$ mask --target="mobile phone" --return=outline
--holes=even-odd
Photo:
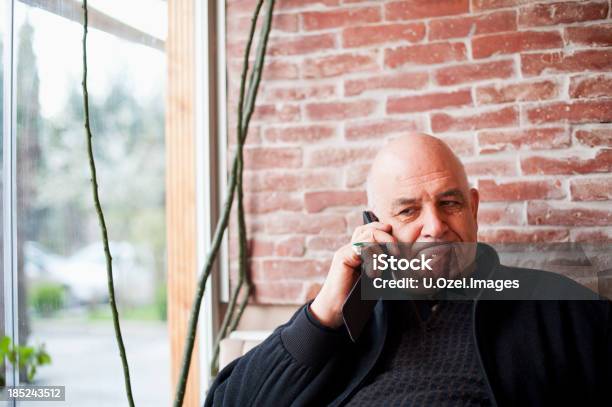
[[[342,309],[343,321],[345,327],[352,341],[356,342],[370,318],[378,300],[363,300],[361,297],[361,275],[356,281],[344,302]],[[378,221],[378,219],[371,211],[364,211],[362,214],[364,224],[366,224]],[[360,271],[362,274],[364,272],[362,264]]]

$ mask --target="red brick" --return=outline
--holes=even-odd
[[[230,39],[226,44],[226,51],[229,58],[233,58],[240,59],[241,62],[244,57],[246,44],[246,39],[235,39],[234,40]]]
[[[363,208],[356,208],[348,213],[345,217],[347,224],[349,232],[353,233],[357,227],[363,226]]]
[[[571,237],[570,241],[577,242],[612,242],[612,228],[606,228],[598,227],[593,229],[589,228],[581,229],[575,229],[570,231]]]
[[[315,7],[326,6],[336,6],[340,5],[340,0],[279,0],[277,4],[278,9],[283,10],[290,9],[307,7],[311,6]]]
[[[297,79],[299,75],[298,68],[296,64],[284,61],[278,60],[274,60],[269,62],[266,62],[262,73],[262,80],[267,81],[276,80]],[[242,68],[242,61],[240,65]]]
[[[273,248],[274,244],[272,242],[264,241],[257,239],[250,239],[249,244],[249,257],[265,257],[273,255]],[[235,252],[238,256],[238,247],[235,247]],[[231,240],[237,243],[235,239]]]
[[[436,82],[440,85],[445,86],[477,81],[492,79],[502,79],[509,78],[514,76],[514,62],[510,60],[499,61],[480,63],[471,63],[442,68],[435,71],[434,76]]]
[[[344,147],[324,148],[315,150],[310,152],[308,160],[308,167],[340,167],[350,163],[361,161],[368,161],[372,159],[378,150],[378,146],[373,146],[371,147],[360,147],[350,148]]]
[[[305,59],[303,66],[303,74],[304,78],[323,78],[340,76],[356,72],[374,72],[379,70],[379,66],[377,60],[377,51],[357,54],[355,53],[346,53],[314,58]]]
[[[473,134],[469,133],[465,134],[442,134],[436,136],[447,144],[456,155],[461,156],[469,156],[474,155],[475,150],[474,147],[475,142]]]
[[[363,7],[361,8],[340,9],[306,12],[302,13],[303,28],[307,31],[315,30],[319,30],[356,25],[369,23],[373,23],[381,21],[381,7]]]
[[[472,51],[473,57],[478,59],[485,58],[496,55],[517,53],[518,52],[563,47],[563,42],[560,33],[556,31],[522,31],[511,33],[495,34],[482,36],[472,39]]]
[[[464,162],[464,166],[468,176],[511,176],[518,175],[517,165],[516,160],[500,159],[479,159],[476,160]]]
[[[353,206],[364,205],[366,201],[366,196],[365,191],[335,191],[324,191],[306,192],[304,195],[304,199],[306,211],[310,213],[320,212],[325,209],[332,207],[343,206]]]
[[[337,48],[334,34],[318,34],[316,35],[312,35],[297,37],[290,37],[286,38],[274,37],[270,39],[267,51],[267,55],[274,56],[300,55]]]
[[[287,32],[297,32],[299,29],[299,22],[297,14],[278,13],[274,13],[272,27],[272,31]],[[239,37],[247,37],[251,23],[252,16],[245,16],[243,17],[228,18],[226,21],[227,26],[226,27],[228,37],[234,38]],[[258,21],[257,25],[258,29],[262,26],[263,20],[261,17]]]
[[[299,75],[298,65],[294,63],[276,59],[277,60],[267,60],[262,71],[262,80],[266,81],[292,79],[297,79]],[[233,58],[228,60],[229,82],[233,85],[235,85],[233,89],[237,95],[239,87],[239,82],[243,67],[243,58]],[[250,61],[250,65],[251,67],[254,61]]]
[[[612,149],[605,149],[596,153],[595,157],[591,158],[581,158],[576,156],[554,157],[542,157],[538,156],[525,158],[521,159],[521,167],[524,174],[581,174],[594,173],[598,172],[603,173],[612,171]]]
[[[316,85],[314,86],[305,86],[301,87],[297,86],[278,88],[269,88],[265,90],[264,99],[271,102],[276,102],[299,101],[309,99],[324,99],[334,97],[336,94],[336,87],[333,85]]]
[[[305,107],[308,119],[317,121],[322,120],[343,120],[353,118],[359,118],[369,116],[376,110],[377,102],[372,100],[358,100],[360,101],[348,102],[335,102],[315,103],[307,104]]]
[[[560,102],[539,107],[526,108],[527,117],[530,123],[566,122],[571,123],[612,122],[612,100],[578,100],[571,102]]]
[[[480,154],[485,154],[503,151],[526,150],[556,149],[569,147],[570,143],[570,137],[565,128],[559,127],[553,128],[538,128],[519,130],[483,131],[478,133],[478,141],[480,148]]]
[[[348,229],[350,233],[353,233],[356,228],[363,225],[363,213],[360,207],[358,210],[357,208],[353,210],[348,212],[345,217],[347,224]]]
[[[522,7],[519,11],[519,27],[532,27],[565,24],[594,20],[605,19],[608,12],[608,6],[607,2],[593,2],[581,3],[574,1],[568,2],[538,4]]]
[[[386,118],[382,119],[358,122],[350,122],[345,125],[345,138],[352,141],[356,140],[371,139],[381,139],[385,136],[390,134],[397,133],[417,131],[423,131],[425,127],[423,120],[406,118],[399,120]]]
[[[462,61],[466,59],[466,49],[464,43],[434,43],[428,44],[408,46],[404,46],[386,49],[384,57],[386,67],[393,68],[408,64],[423,65],[437,64],[442,63],[458,61]]]
[[[341,183],[340,180],[340,175],[337,170],[333,169],[323,170],[311,170],[306,171],[303,178],[303,190],[331,188],[334,187],[339,187]]]
[[[478,11],[509,7],[526,4],[533,2],[533,0],[472,0],[472,11]]]
[[[552,99],[557,98],[561,93],[560,85],[555,81],[548,81],[528,82],[514,83],[510,84],[481,86],[476,89],[476,99],[479,104],[492,104],[526,101],[534,101]]]
[[[249,216],[246,218],[247,236],[252,236],[263,233],[264,226],[261,220],[255,217]],[[238,233],[232,231],[237,231],[237,220],[234,216],[230,221],[230,233]]]
[[[612,24],[607,24],[605,25],[598,25],[579,27],[568,27],[565,29],[566,39],[570,44],[574,44],[590,46],[602,46],[607,47],[612,46]]]
[[[552,225],[575,226],[603,226],[612,225],[612,210],[598,206],[591,206],[565,202],[553,204],[549,202],[529,202],[527,206],[527,215],[528,223],[532,225]]]
[[[270,234],[337,234],[346,233],[346,223],[341,214],[278,214],[273,217],[265,219],[265,230]]]
[[[410,23],[406,24],[400,23],[395,24],[371,25],[365,26],[353,27],[343,30],[342,37],[342,42],[344,47],[354,47],[367,46],[391,42],[404,41],[412,43],[422,41],[425,36],[425,24],[421,23]]]
[[[303,208],[302,200],[295,196],[284,192],[267,192],[263,193],[249,193],[245,194],[244,205],[246,214],[260,214],[279,211],[301,211]]]
[[[300,169],[294,172],[285,169],[277,171],[245,171],[244,176],[244,185],[245,191],[252,192],[262,192],[266,191],[279,192],[303,191],[310,189],[319,189],[340,187],[341,183],[339,175],[336,170],[314,170],[304,171]]]
[[[562,52],[545,53],[527,54],[521,55],[521,67],[523,75],[537,75],[555,73],[577,72],[590,71],[598,71],[607,72],[612,70],[612,51],[606,50],[587,50],[583,51],[578,51],[571,54]]]
[[[388,20],[406,20],[440,16],[460,14],[469,12],[469,0],[438,0],[434,2],[427,0],[403,0],[385,4],[385,18]]]
[[[256,5],[258,1],[254,0],[232,0],[227,2],[227,11],[228,15],[245,14],[252,15]]]
[[[429,22],[429,40],[437,40],[466,37],[471,34],[476,35],[516,30],[516,11],[507,10],[509,11],[502,11],[476,16],[459,17],[436,19]]]
[[[279,172],[244,171],[243,176],[243,180],[244,190],[248,192],[275,191],[296,191],[302,187],[302,174],[296,174],[288,173],[285,171]]]
[[[302,303],[305,282],[292,280],[290,281],[266,281],[259,284],[255,280],[255,288],[253,294],[254,301],[259,304],[291,304]]]
[[[574,201],[603,201],[612,200],[612,178],[608,177],[603,178],[579,178],[570,180],[571,199]]]
[[[349,188],[358,187],[364,186],[372,163],[366,162],[368,163],[360,163],[348,166],[344,169],[345,175],[345,186]]]
[[[314,7],[318,8],[332,6],[336,6],[340,5],[340,0],[280,0],[276,2],[275,9],[275,14],[279,10],[285,10],[308,7]],[[237,14],[246,14],[251,16],[258,1],[254,0],[231,0],[227,2],[227,7],[226,16],[234,16]],[[260,16],[264,13],[262,9]]]
[[[305,238],[302,236],[290,236],[280,240],[275,243],[274,248],[274,255],[281,257],[300,257],[304,255],[305,249]]]
[[[345,80],[344,87],[344,92],[345,96],[355,96],[369,90],[376,90],[383,89],[396,91],[399,89],[404,89],[415,90],[424,88],[427,84],[429,80],[429,76],[427,72],[402,72],[383,75],[379,75],[367,78],[350,80],[350,79]]]
[[[351,237],[347,235],[329,235],[325,236],[313,236],[309,238],[307,242],[307,246],[308,250],[319,251],[332,251],[334,252],[343,246],[351,242],[350,241]]]
[[[262,104],[264,105],[257,105],[254,110],[252,118],[252,122],[263,122],[267,123],[276,122],[283,122],[298,121],[300,118],[300,110],[299,106],[286,104],[282,105]]]
[[[601,146],[606,147],[612,147],[612,129],[594,129],[590,130],[577,130],[574,134],[575,139],[581,144],[591,147]]]
[[[504,182],[498,182],[494,180],[480,179],[478,185],[481,200],[486,201],[522,201],[538,199],[561,199],[565,197],[565,193],[561,181],[557,180],[522,181]]]
[[[264,138],[271,142],[291,142],[295,143],[312,142],[333,138],[336,134],[336,130],[334,126],[316,125],[299,125],[301,126],[283,127],[274,127],[266,129]]]
[[[560,242],[567,241],[569,233],[566,229],[494,229],[490,230],[483,230],[478,232],[478,240],[489,243],[511,243]]]
[[[512,226],[524,224],[524,212],[522,203],[490,204],[482,202],[479,206],[478,215],[478,225],[497,226]]]
[[[496,110],[491,110],[483,112],[464,115],[452,115],[445,113],[435,113],[431,115],[431,127],[434,132],[461,131],[475,130],[487,128],[507,127],[518,125],[518,113],[516,107],[507,107]]]
[[[247,135],[244,142],[246,146],[250,146],[257,145],[261,144],[261,130],[259,126],[251,125],[250,124]],[[228,129],[228,141],[229,145],[234,146],[236,143],[237,126],[234,120],[230,120],[230,125]]]
[[[397,97],[392,97],[388,99],[386,109],[388,114],[400,113],[419,112],[442,109],[450,107],[473,106],[471,92],[468,88],[467,90],[460,90],[452,92],[442,92],[411,96]]]
[[[606,97],[612,96],[612,76],[600,75],[591,75],[577,76],[571,78],[570,83],[569,93],[572,98],[583,98]]]
[[[302,166],[302,152],[300,148],[268,148],[245,148],[244,153],[245,168],[252,169],[279,168],[297,168]]]

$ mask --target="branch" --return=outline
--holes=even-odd
[[[83,0],[83,38],[82,42],[83,54],[83,75],[82,82],[85,128],[87,139],[87,150],[89,162],[94,203],[100,226],[103,243],[106,262],[107,279],[110,304],[115,334],[119,349],[123,370],[126,393],[130,407],[134,407],[134,402],[131,387],[129,368],[124,344],[119,321],[119,316],[116,302],[113,278],[112,263],[112,257],[110,252],[107,229],[104,215],[99,198],[97,175],[93,151],[92,141],[93,137],[90,124],[89,104],[87,82],[87,46],[88,24],[88,13],[87,0]]]
[[[211,247],[206,257],[205,262],[196,291],[194,301],[191,308],[180,373],[173,405],[175,407],[181,407],[183,404],[186,386],[188,378],[195,339],[201,304],[208,279],[212,270],[212,266],[217,256],[223,237],[224,233],[227,228],[235,193],[237,181],[237,174],[239,166],[239,154],[236,153],[228,181],[228,187],[221,214],[213,235]],[[251,44],[247,44],[247,59]],[[237,139],[239,143],[241,139],[239,133]],[[258,5],[257,12],[259,11],[260,5]]]
[[[262,30],[259,41],[254,66],[249,81],[249,87],[245,107],[245,113],[243,117],[242,105],[248,65],[248,58],[252,38],[249,39],[241,80],[238,125],[238,138],[239,138],[237,155],[239,162],[237,177],[238,209],[239,268],[239,279],[232,295],[219,333],[216,338],[213,353],[213,358],[211,362],[211,372],[216,374],[220,342],[227,334],[230,323],[232,327],[229,332],[237,325],[247,303],[252,287],[247,274],[248,265],[247,236],[243,202],[243,188],[242,184],[243,172],[243,147],[248,131],[250,120],[254,111],[256,99],[263,70],[267,45],[273,17],[274,0],[269,0],[267,7]],[[237,298],[245,280],[248,287],[246,296],[243,298],[238,315],[234,317]],[[259,1],[252,23],[252,30],[255,25],[259,9],[263,1]]]

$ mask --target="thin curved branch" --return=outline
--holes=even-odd
[[[243,126],[237,136],[237,150],[228,182],[228,187],[222,213],[214,233],[211,247],[205,261],[196,292],[190,315],[180,374],[173,405],[177,407],[181,407],[183,403],[189,372],[190,363],[194,346],[200,309],[207,282],[222,241],[223,235],[227,227],[238,179],[239,162],[241,157],[242,149],[248,128]],[[271,26],[271,15],[273,8],[274,0],[270,0],[269,15],[263,28],[264,35],[267,40]],[[256,17],[252,23],[251,32],[245,53],[245,64],[247,64],[255,29]],[[254,103],[246,103],[248,112],[250,108],[249,118],[254,108]],[[242,82],[246,80],[246,71],[249,65],[245,65],[246,69],[243,68]],[[259,0],[256,11],[258,14],[264,0]],[[244,102],[242,99],[239,103],[239,110]],[[265,53],[265,44],[263,48]]]
[[[249,81],[249,87],[245,104],[244,117],[239,115],[239,127],[238,132],[239,142],[237,154],[239,165],[237,176],[239,256],[239,279],[228,305],[222,326],[216,339],[213,354],[213,359],[211,363],[211,372],[216,373],[220,342],[227,334],[229,325],[232,321],[232,326],[236,326],[248,300],[248,296],[243,299],[238,317],[234,317],[236,301],[244,282],[247,281],[249,295],[252,288],[247,276],[248,263],[247,236],[243,203],[243,189],[242,185],[243,169],[243,147],[248,131],[250,120],[254,112],[255,103],[262,75],[266,52],[273,16],[274,0],[270,0],[267,6],[254,64]],[[246,54],[242,74],[240,98],[242,98],[243,94],[248,61],[248,54]],[[242,113],[241,105],[239,105],[239,113]],[[253,19],[253,27],[256,22],[256,18]],[[262,4],[261,0],[258,7]]]
[[[93,151],[92,141],[93,137],[90,124],[89,103],[87,81],[87,46],[88,24],[88,11],[87,0],[83,0],[83,37],[82,41],[83,57],[83,72],[82,83],[84,115],[84,123],[87,139],[87,149],[91,179],[93,198],[96,211],[100,226],[104,249],[106,263],[107,279],[109,298],[115,334],[122,364],[126,393],[130,407],[134,407],[134,403],[131,386],[129,368],[124,344],[119,321],[119,315],[117,307],[114,286],[112,264],[112,258],[109,246],[108,234],[104,214],[101,206],[98,189],[98,185],[96,168]]]

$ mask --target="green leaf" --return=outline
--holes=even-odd
[[[11,338],[7,336],[3,336],[0,340],[0,355],[3,357],[8,353],[10,348]]]
[[[29,366],[29,367],[27,370],[27,376],[28,382],[32,382],[35,376],[36,372],[36,365],[33,364]]]
[[[52,360],[50,356],[46,351],[42,350],[38,352],[37,357],[37,361],[38,365],[42,365],[51,364]]]

